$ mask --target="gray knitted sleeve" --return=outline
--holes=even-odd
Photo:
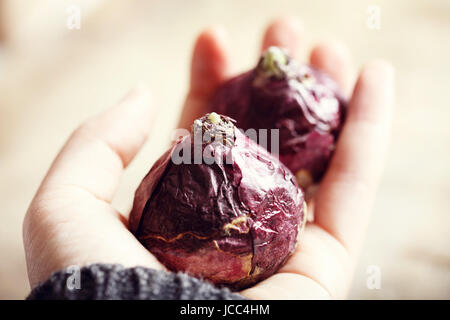
[[[120,265],[94,264],[81,269],[79,273],[80,279],[78,288],[68,285],[72,274],[65,270],[54,273],[47,281],[34,288],[27,299],[32,300],[64,299],[75,300],[102,300],[106,299],[121,300],[156,300],[160,299],[169,300],[244,300],[244,297],[225,288],[218,288],[209,283],[182,273],[173,273],[140,267],[130,268],[125,268]]]

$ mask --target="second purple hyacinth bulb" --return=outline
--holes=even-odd
[[[279,142],[278,149],[280,159],[295,175],[299,184],[305,191],[307,195],[311,192],[314,186],[323,177],[334,149],[336,140],[344,119],[346,104],[335,82],[324,73],[308,65],[299,64],[278,47],[270,47],[264,52],[255,68],[228,81],[217,90],[210,104],[210,110],[233,117],[241,129],[279,129]],[[269,140],[267,148],[274,151]]]

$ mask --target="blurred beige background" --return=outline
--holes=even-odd
[[[450,298],[450,89],[450,2],[446,0],[422,1],[378,1],[374,0],[326,1],[287,0],[283,1],[215,1],[207,0],[177,1],[54,1],[0,0],[0,143],[0,299],[24,298],[29,291],[21,237],[21,223],[29,202],[56,153],[70,133],[81,121],[114,103],[136,82],[145,80],[153,89],[156,105],[162,110],[149,141],[127,171],[115,202],[120,210],[129,210],[136,187],[153,162],[165,148],[170,134],[175,125],[187,86],[190,55],[194,40],[201,29],[211,25],[222,24],[228,29],[237,73],[255,64],[264,27],[272,18],[285,14],[298,16],[303,20],[309,36],[304,45],[304,57],[315,42],[333,38],[345,41],[351,49],[358,66],[375,56],[390,60],[397,69],[397,107],[390,154],[350,297],[359,299]],[[66,27],[67,7],[74,4],[81,5],[81,29],[70,30]],[[380,30],[367,27],[369,5],[377,5],[381,10]],[[370,266],[377,266],[381,272],[381,289],[371,290],[365,285],[371,271]]]

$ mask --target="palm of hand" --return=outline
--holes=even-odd
[[[32,287],[48,278],[51,273],[71,265],[85,265],[91,263],[117,263],[127,266],[142,266],[158,269],[165,269],[137,240],[127,229],[127,216],[114,209],[111,202],[123,171],[145,141],[155,113],[150,104],[150,94],[141,86],[129,94],[121,103],[90,120],[76,130],[55,160],[31,204],[24,222],[24,238],[30,282]],[[315,222],[307,225],[296,251],[277,274],[240,293],[251,299],[269,299],[342,298],[347,294],[355,262],[364,233],[387,146],[393,94],[393,69],[384,62],[371,62],[361,71],[351,97],[347,119],[330,166],[314,200]],[[192,64],[190,90],[181,116],[180,127],[187,128],[193,120],[203,114],[208,99],[215,88],[227,78],[230,69],[223,31],[213,29],[200,34],[195,47]],[[328,72],[340,85],[345,93],[351,92],[353,71],[349,55],[345,48],[335,43],[316,46],[311,53],[310,63]],[[263,48],[273,45],[285,47],[295,56],[303,34],[295,20],[276,20],[268,27],[263,40]]]

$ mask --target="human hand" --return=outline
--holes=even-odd
[[[73,265],[84,266],[93,263],[121,264],[128,267],[141,266],[157,269],[164,269],[162,265],[145,249],[127,228],[127,214],[120,213],[110,204],[120,181],[121,174],[143,144],[151,127],[155,112],[150,103],[150,95],[146,87],[140,86],[135,89],[117,105],[84,123],[73,133],[56,158],[30,205],[24,220],[23,234],[29,279],[32,288],[48,279],[52,273]]]
[[[162,265],[142,246],[127,229],[127,215],[119,213],[110,204],[122,172],[146,139],[154,113],[149,103],[149,96],[145,89],[139,88],[122,101],[119,105],[90,120],[75,131],[54,162],[31,204],[24,221],[24,239],[30,283],[32,287],[47,279],[51,273],[71,265],[85,265],[91,263],[118,263],[129,267],[138,265],[156,269],[163,269]],[[316,197],[315,223],[307,226],[297,251],[278,273],[241,293],[251,299],[344,297],[347,290],[375,190],[387,142],[393,81],[392,70],[380,61],[369,65],[361,73],[351,101],[347,120],[331,165]],[[190,88],[179,126],[187,128],[194,119],[203,114],[210,95],[229,75],[230,68],[224,42],[224,31],[210,30],[201,34],[197,42],[193,57]],[[311,62],[326,71],[338,81],[345,92],[351,89],[351,67],[346,50],[324,45],[313,50]],[[291,53],[296,53],[301,33],[291,20],[273,22],[266,32],[263,48],[273,45],[287,47]]]
[[[394,78],[393,68],[384,61],[372,61],[361,70],[355,86],[353,86],[354,72],[350,55],[347,49],[336,41],[316,46],[311,52],[310,63],[318,68],[323,70],[336,80],[344,93],[350,99],[346,120],[330,165],[317,193],[308,208],[314,210],[315,222],[307,224],[295,252],[277,273],[252,287],[240,293],[251,299],[301,299],[342,298],[346,297],[352,278],[356,261],[364,236],[387,149],[392,114]],[[191,122],[205,113],[207,104],[214,90],[229,77],[230,69],[229,55],[226,46],[226,35],[222,29],[211,29],[201,34],[197,41],[193,56],[191,74],[191,84],[182,115],[179,126],[187,129]],[[273,22],[265,32],[262,49],[275,45],[286,48],[293,57],[297,55],[303,39],[303,31],[298,21],[294,19],[280,19]]]

